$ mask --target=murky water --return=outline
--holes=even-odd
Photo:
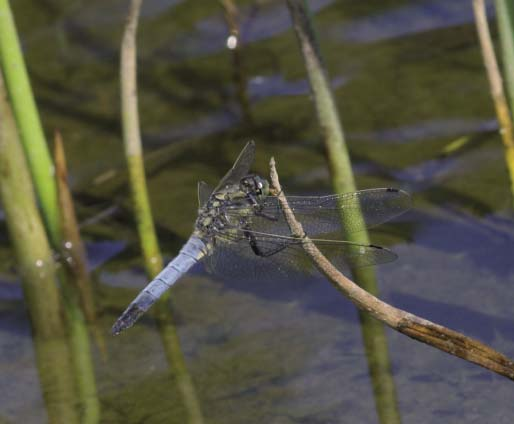
[[[349,144],[359,188],[395,186],[412,192],[415,209],[374,232],[374,241],[390,247],[400,255],[399,261],[377,268],[381,297],[390,303],[488,343],[510,357],[514,357],[514,268],[512,264],[514,233],[508,178],[468,1],[310,1]],[[217,182],[247,139],[256,139],[258,150],[255,170],[266,175],[269,156],[275,155],[284,187],[290,193],[329,193],[330,185],[303,64],[283,1],[244,2],[240,9],[243,49],[254,127],[245,126],[234,92],[231,55],[225,46],[227,30],[218,2],[146,0],[139,32],[139,85],[142,130],[148,158],[149,186],[161,247],[170,259],[190,233],[196,211],[196,181]],[[126,180],[119,118],[118,51],[126,7],[126,1],[18,2],[13,5],[47,134],[58,128],[63,134],[77,207],[88,247],[107,350],[105,357],[93,346],[102,423],[185,423],[188,417],[175,364],[168,362],[156,323],[150,315],[125,334],[112,339],[108,334],[111,324],[145,282]],[[181,347],[206,423],[378,423],[356,308],[323,279],[253,283],[215,279],[197,269],[173,289],[171,307]],[[514,385],[510,381],[388,330],[387,334],[400,414],[404,423],[511,423],[514,418]],[[6,235],[1,243],[0,310],[0,423],[47,423],[43,391],[53,387],[42,387],[30,328]],[[462,136],[470,139],[463,149],[444,155],[445,146]],[[104,219],[89,221],[106,210]]]

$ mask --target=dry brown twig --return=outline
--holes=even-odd
[[[281,188],[273,157],[270,161],[270,170],[271,182],[283,210],[287,222],[294,236],[303,239],[303,248],[320,272],[340,291],[347,297],[360,309],[368,312],[371,316],[392,328],[410,337],[485,368],[510,379],[514,381],[514,363],[507,357],[481,342],[450,329],[389,305],[369,293],[339,272],[306,235],[301,225],[296,219]]]

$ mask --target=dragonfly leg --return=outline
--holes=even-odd
[[[278,217],[267,213],[262,212],[263,206],[258,202],[256,198],[252,193],[248,193],[247,197],[252,206],[253,206],[255,215],[260,216],[269,220],[274,221],[278,221]]]
[[[264,257],[268,257],[273,255],[281,251],[287,247],[287,245],[279,246],[277,248],[265,251],[262,250],[259,246],[254,234],[249,231],[244,231],[244,236],[248,239],[250,246],[252,250],[257,256]]]
[[[278,221],[278,217],[272,215],[267,213],[265,213],[261,211],[257,208],[255,212],[255,215],[265,218],[272,221]]]

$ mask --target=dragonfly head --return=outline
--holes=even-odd
[[[255,175],[249,175],[242,178],[240,182],[240,186],[241,190],[248,194],[251,193],[257,197],[264,197],[269,195],[269,184],[267,180],[259,176]]]

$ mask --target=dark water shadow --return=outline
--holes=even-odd
[[[449,327],[487,343],[491,344],[499,334],[507,339],[511,339],[514,332],[514,319],[503,318],[479,311],[463,306],[447,303],[428,300],[418,296],[392,291],[390,295],[391,303],[398,307],[409,311],[425,318]]]
[[[512,272],[512,253],[514,246],[514,233],[511,219],[491,214],[481,219],[461,211],[448,209],[438,216],[428,216],[424,214],[419,214],[420,224],[413,235],[413,242],[419,246],[424,246],[453,255],[464,253],[479,269],[483,269],[492,274],[501,277],[508,277]]]

